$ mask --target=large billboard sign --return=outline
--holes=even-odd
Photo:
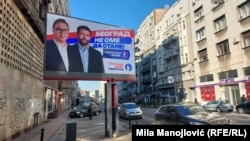
[[[117,26],[96,22],[49,13],[47,13],[46,22],[46,30],[44,56],[44,79],[47,80],[106,80],[129,81],[135,81],[135,66],[134,43],[134,30]]]

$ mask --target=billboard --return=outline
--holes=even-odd
[[[44,53],[44,80],[106,80],[129,81],[135,81],[135,70],[134,37],[134,30],[117,26],[97,22],[65,16],[49,13],[47,13],[46,22],[46,31]]]

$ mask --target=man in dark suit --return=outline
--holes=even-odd
[[[95,73],[104,73],[104,68],[103,59],[101,53],[102,52],[100,52],[89,45],[89,43],[91,39],[91,30],[86,26],[79,26],[77,29],[77,34],[78,42],[70,48],[70,52],[75,55],[73,55],[74,61],[72,61],[72,65],[69,66],[69,70],[72,72],[76,72]]]
[[[66,41],[68,37],[69,27],[67,22],[63,19],[58,19],[54,21],[53,26],[53,40],[51,40],[46,43],[45,56],[45,71],[70,71],[68,70],[70,62],[69,59],[71,55],[69,53],[69,47]]]

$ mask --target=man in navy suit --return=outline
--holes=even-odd
[[[89,43],[91,39],[91,31],[89,27],[85,26],[79,26],[77,29],[77,34],[78,42],[74,45],[71,47],[70,52],[75,55],[73,55],[74,61],[72,61],[72,65],[70,65],[69,70],[73,72],[77,72],[94,73],[104,73],[104,67],[103,60],[101,52],[100,52],[89,45]]]
[[[68,59],[72,58],[69,51],[69,47],[66,41],[68,37],[69,29],[68,23],[63,19],[58,19],[54,21],[53,26],[53,40],[51,40],[46,43],[45,56],[45,71],[69,71],[69,66],[71,61]]]

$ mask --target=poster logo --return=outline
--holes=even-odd
[[[130,71],[132,70],[132,65],[128,63],[128,64],[125,65],[125,70]]]

